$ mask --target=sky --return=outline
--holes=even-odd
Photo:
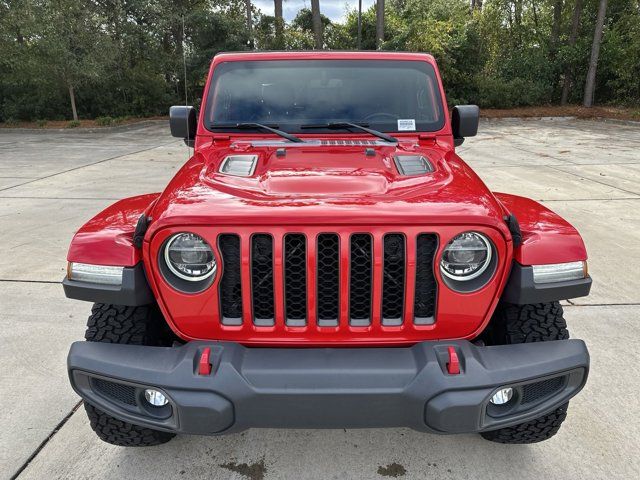
[[[355,9],[358,5],[358,0],[320,0],[320,9],[322,14],[335,21],[343,21],[347,9]],[[300,9],[305,8],[310,8],[311,0],[283,0],[283,14],[286,21],[291,21],[297,14]],[[253,0],[253,3],[265,14],[274,15],[274,5],[272,0]],[[374,0],[362,0],[363,11],[369,8],[374,2]]]

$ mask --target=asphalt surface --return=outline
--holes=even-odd
[[[458,151],[493,190],[532,196],[565,217],[581,231],[587,245],[594,284],[591,296],[564,305],[572,337],[586,339],[592,356],[591,376],[585,390],[571,402],[568,418],[559,434],[548,442],[527,446],[504,446],[487,442],[475,435],[441,437],[403,429],[339,430],[257,430],[221,437],[180,437],[161,447],[126,449],[101,443],[90,429],[84,412],[66,377],[65,360],[70,342],[81,339],[90,304],[65,299],[60,282],[65,272],[67,247],[75,230],[96,213],[120,197],[161,190],[187,157],[186,147],[168,136],[168,125],[155,123],[96,132],[18,131],[0,130],[0,243],[5,254],[0,270],[0,478],[98,478],[334,479],[431,478],[549,479],[640,478],[640,405],[638,388],[640,287],[640,125],[578,120],[505,120],[482,121],[479,137],[468,140]]]

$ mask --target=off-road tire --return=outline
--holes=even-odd
[[[119,420],[107,414],[90,404],[84,403],[85,409],[90,422],[91,427],[101,440],[114,445],[131,447],[160,445],[171,440],[176,435],[171,433],[158,431]]]
[[[85,335],[86,341],[136,345],[159,346],[170,345],[173,340],[166,323],[155,305],[133,307],[95,303],[88,320]],[[165,443],[173,438],[175,434],[159,431],[125,422],[111,416],[92,405],[85,402],[85,409],[89,418],[91,427],[101,440],[117,446],[152,446]]]
[[[87,328],[85,332],[85,340],[95,342],[153,346],[170,346],[174,338],[157,307],[153,305],[149,305],[133,307],[127,306],[95,303],[87,322]]]
[[[493,431],[481,433],[484,438],[493,442],[509,444],[529,444],[547,440],[557,433],[567,414],[568,402],[552,412],[530,421],[512,427],[508,427]]]
[[[561,305],[557,302],[523,305],[519,306],[507,304],[500,306],[492,318],[490,330],[487,337],[488,343],[495,345],[527,343],[568,339],[569,334]],[[509,444],[528,444],[547,440],[556,434],[567,416],[568,402],[555,410],[533,420],[511,427],[481,433],[482,437],[493,442]]]

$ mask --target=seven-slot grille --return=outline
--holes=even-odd
[[[437,286],[434,274],[434,257],[437,247],[436,234],[421,233],[409,243],[405,234],[396,232],[356,233],[349,234],[321,233],[309,235],[293,232],[279,236],[278,243],[270,233],[258,233],[244,238],[234,234],[220,234],[217,240],[223,266],[219,287],[220,316],[222,325],[234,326],[249,321],[257,326],[270,327],[276,325],[277,312],[281,311],[286,327],[306,327],[310,322],[322,327],[337,327],[348,324],[352,327],[368,327],[377,317],[382,326],[389,327],[400,326],[408,322],[418,325],[429,325],[435,323],[435,313]],[[407,289],[407,245],[412,245],[415,262],[413,289]],[[409,320],[405,314],[409,304],[413,313]],[[250,301],[243,305],[243,295],[250,295]],[[242,240],[249,243],[244,250],[241,245]]]

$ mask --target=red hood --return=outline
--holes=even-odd
[[[420,141],[404,137],[398,146],[379,144],[372,147],[375,155],[365,155],[365,146],[296,144],[272,142],[268,145],[241,141],[223,140],[201,147],[177,174],[157,201],[152,212],[154,230],[167,226],[200,224],[231,225],[376,224],[468,224],[490,225],[504,230],[503,209],[481,180],[454,152],[450,145],[440,140]],[[258,164],[253,177],[234,177],[218,173],[219,165],[228,154],[258,154]],[[393,159],[394,153],[423,154],[434,165],[434,172],[408,178],[399,174]],[[285,157],[276,155],[277,148],[286,147]]]

